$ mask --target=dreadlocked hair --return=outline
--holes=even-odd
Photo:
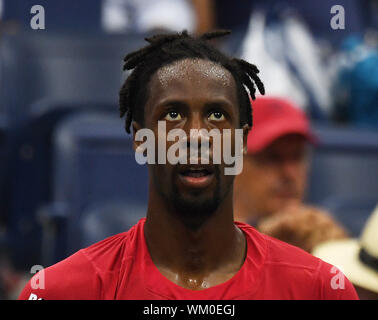
[[[238,93],[238,99],[240,111],[240,126],[247,124],[252,128],[252,111],[249,94],[254,101],[256,90],[255,85],[261,94],[265,93],[264,85],[258,76],[259,71],[256,66],[240,59],[228,57],[213,46],[207,41],[230,34],[229,30],[219,30],[207,33],[195,38],[191,36],[185,30],[180,33],[168,34],[159,34],[145,39],[149,44],[139,50],[130,53],[124,58],[124,62],[123,70],[133,70],[124,83],[119,94],[119,109],[121,118],[126,114],[125,123],[125,131],[130,134],[130,126],[133,120],[141,124],[144,124],[144,107],[147,100],[148,92],[148,84],[151,77],[158,69],[175,61],[187,58],[198,58],[208,60],[219,64],[225,68],[231,73],[235,80]]]

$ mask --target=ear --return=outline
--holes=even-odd
[[[246,155],[247,153],[248,148],[247,147],[248,135],[251,129],[251,127],[247,124],[246,124],[242,127],[243,131],[243,154]]]
[[[138,123],[134,121],[132,122],[133,138],[133,148],[135,152],[137,148],[141,143],[142,145],[143,141],[137,141],[135,140],[135,136],[137,131],[143,127]]]

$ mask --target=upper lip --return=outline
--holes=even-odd
[[[209,172],[209,173],[213,173],[214,171],[213,167],[211,165],[207,165],[199,164],[198,165],[192,164],[188,164],[186,165],[180,165],[179,170],[178,168],[179,173],[183,173],[187,171],[201,171],[205,170]]]

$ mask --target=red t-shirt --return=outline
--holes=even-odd
[[[245,262],[239,271],[229,280],[221,284],[202,290],[190,290],[177,285],[163,276],[154,264],[147,248],[143,230],[145,217],[127,232],[117,234],[77,252],[64,260],[37,273],[24,288],[18,299],[132,299],[136,300],[175,299],[195,300],[199,299],[214,300],[282,299],[358,299],[354,288],[341,272],[330,265],[298,248],[262,234],[249,225],[237,222],[236,225],[245,233],[247,240],[247,253]]]

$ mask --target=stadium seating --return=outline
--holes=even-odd
[[[143,39],[142,35],[66,34],[50,32],[23,32],[11,34],[3,33],[0,45],[0,61],[1,65],[0,82],[0,161],[1,166],[0,177],[0,222],[5,224],[7,232],[4,238],[14,258],[14,263],[17,268],[28,267],[39,261],[40,254],[41,230],[36,217],[37,210],[45,203],[51,201],[50,185],[51,167],[51,136],[57,124],[69,114],[92,109],[105,110],[117,114],[118,92],[124,78],[122,71],[122,60],[126,53],[140,46]]]
[[[22,269],[22,266],[33,265],[33,261],[38,261],[40,257],[40,252],[37,248],[41,247],[41,229],[36,217],[37,210],[45,203],[51,200],[51,149],[52,145],[51,141],[53,132],[60,121],[70,114],[78,113],[93,109],[108,110],[109,106],[90,104],[64,104],[53,102],[40,105],[41,113],[37,116],[18,126],[16,130],[9,130],[5,144],[5,151],[6,155],[2,167],[1,192],[1,202],[2,220],[6,223],[8,243],[17,268]],[[115,111],[116,106],[112,106]]]
[[[142,35],[62,34],[50,32],[25,32],[13,34],[3,34],[0,46],[0,60],[2,67],[0,86],[0,92],[1,110],[9,120],[12,127],[33,116],[33,111],[31,106],[41,101],[48,100],[71,102],[87,102],[111,104],[118,104],[118,92],[124,78],[122,70],[122,61],[125,54],[141,46],[143,39]]]
[[[63,1],[33,0],[14,1],[6,0],[3,3],[3,14],[1,18],[5,21],[10,21],[17,22],[20,28],[26,29],[30,29],[30,21],[32,17],[30,13],[32,6],[37,5],[42,5],[45,11],[45,27],[49,32],[62,31],[62,30],[74,32],[85,31],[93,33],[101,31],[101,8],[102,0],[67,0]]]
[[[357,198],[353,196],[339,196],[331,197],[320,204],[324,207],[328,209],[336,219],[338,221],[344,225],[349,233],[350,236],[357,238],[359,238],[367,220],[372,213],[375,207],[378,203],[378,196],[372,197]]]
[[[5,172],[5,165],[7,157],[6,156],[6,149],[7,129],[7,125],[5,119],[1,117],[1,114],[0,117],[0,187],[2,184],[2,182],[4,178]],[[3,207],[4,207],[1,201],[1,192],[0,193],[0,226],[4,219],[5,213]],[[1,186],[0,189],[1,190]]]
[[[89,113],[70,117],[59,126],[54,136],[53,203],[41,212],[41,217],[44,222],[44,251],[55,255],[44,257],[48,264],[63,258],[91,242],[97,240],[104,236],[127,230],[136,219],[142,217],[146,213],[148,184],[147,168],[136,163],[132,143],[132,136],[125,133],[122,119],[106,113]],[[55,238],[52,249],[49,243],[51,238]],[[125,210],[119,210],[123,206],[118,204],[125,204]],[[89,231],[91,225],[96,227]]]
[[[136,203],[128,203],[126,198],[121,202],[116,202],[106,203],[100,206],[95,206],[84,212],[81,222],[82,238],[82,245],[85,247],[102,240],[108,237],[128,230],[139,221],[139,219],[145,216],[146,210],[146,202]]]
[[[378,202],[378,131],[334,126],[319,126],[315,125],[314,129],[319,141],[318,145],[313,151],[312,161],[307,200],[311,203],[323,206],[329,209],[340,222],[344,223],[353,235],[358,235],[365,220],[370,214],[375,202]],[[356,219],[354,224],[351,218],[354,214]]]

